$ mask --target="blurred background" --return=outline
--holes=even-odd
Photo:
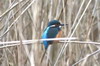
[[[100,40],[100,0],[0,0],[0,42],[15,41],[19,41],[21,42],[17,45],[13,45],[13,43],[8,46],[4,45],[0,45],[0,66],[73,66],[100,66],[100,49],[99,51],[100,45],[98,45]],[[58,20],[62,23],[68,24],[69,25],[62,28],[63,32],[63,37],[76,37],[78,42],[70,42],[70,39],[68,43],[66,42],[55,44],[49,47],[45,56],[42,63],[40,63],[40,59],[42,54],[44,51],[44,47],[41,43],[41,42],[32,43],[28,45],[23,45],[22,42],[24,40],[28,40],[41,39],[41,35],[46,27],[48,22],[54,19]],[[85,43],[81,43],[82,41],[87,42]],[[62,51],[60,50],[63,49]],[[60,54],[60,58],[59,56]]]

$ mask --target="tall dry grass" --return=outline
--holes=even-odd
[[[0,66],[100,66],[100,54],[99,45],[95,44],[95,43],[100,41],[100,22],[99,24],[100,18],[100,1],[98,0],[0,0],[0,40],[1,42],[14,41],[20,41],[20,45],[16,46],[6,47],[0,49]],[[69,25],[62,28],[63,32],[63,37],[76,37],[79,39],[72,42],[70,41],[72,40],[64,41],[63,42],[56,44],[52,44],[54,45],[50,46],[44,59],[42,63],[39,62],[42,54],[44,52],[44,48],[42,44],[39,43],[41,42],[34,43],[27,45],[23,45],[22,41],[24,40],[39,39],[41,38],[41,35],[47,24],[51,19],[56,19],[63,23],[67,23]],[[6,45],[0,45],[1,47]],[[83,40],[83,44],[82,42]]]

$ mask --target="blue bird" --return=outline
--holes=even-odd
[[[53,38],[60,37],[60,36],[61,32],[60,34],[61,30],[61,26],[64,26],[64,24],[62,24],[57,20],[51,20],[48,24],[42,35],[42,39]],[[43,41],[44,47],[45,47],[45,51],[42,57],[41,62],[42,62],[44,56],[49,45],[53,43],[55,41],[50,41],[52,40],[48,41]]]

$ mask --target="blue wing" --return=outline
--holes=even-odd
[[[55,38],[58,33],[60,29],[59,27],[57,28],[55,28],[47,27],[44,32],[42,36],[42,39],[51,38]],[[43,41],[43,43],[45,47],[45,49],[47,49],[49,44],[50,44],[54,41]]]

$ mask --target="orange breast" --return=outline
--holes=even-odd
[[[60,30],[56,37],[57,38],[61,38],[62,36],[62,31]],[[54,41],[52,42],[54,43],[58,43],[60,41],[58,40]]]
[[[62,36],[62,31],[60,30],[56,37],[57,38],[61,38]]]

